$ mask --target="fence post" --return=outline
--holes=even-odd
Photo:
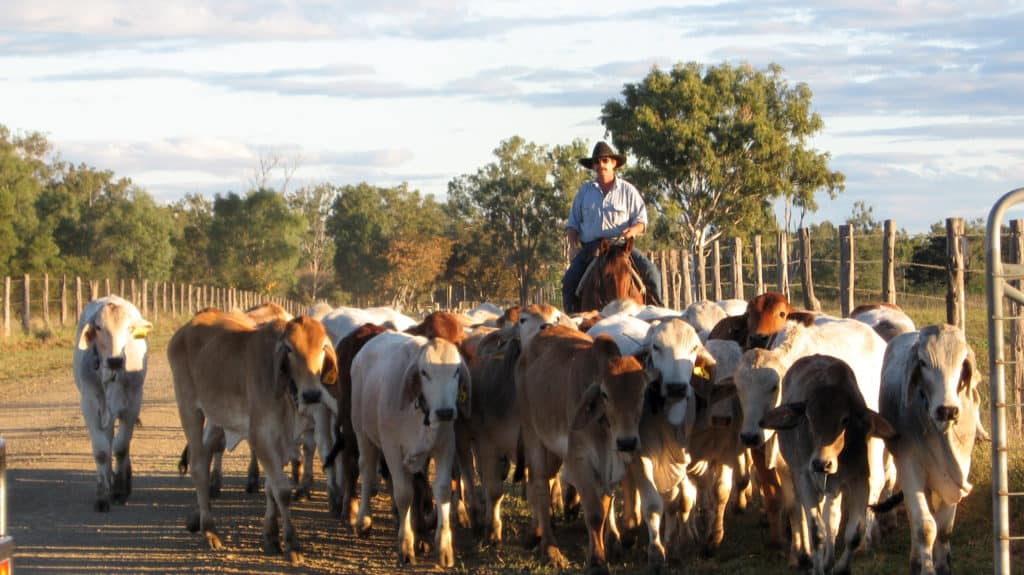
[[[821,311],[821,303],[815,296],[814,291],[812,273],[812,257],[810,233],[809,229],[802,227],[798,229],[799,244],[800,248],[799,255],[801,263],[801,281],[803,288],[804,308],[815,311]]]
[[[76,320],[81,316],[83,308],[82,281],[80,277],[76,275],[75,282],[75,305],[76,315],[75,313]]]
[[[721,263],[720,242],[717,238],[713,243],[713,250],[712,254],[713,262],[713,267],[712,284],[714,297],[714,301],[721,301],[723,298],[721,280]]]
[[[90,301],[93,301],[99,299],[99,285],[98,281],[94,280],[90,280],[90,291],[91,297]],[[109,280],[106,280],[108,288],[109,286]]]
[[[681,303],[681,277],[679,271],[679,250],[673,249],[669,251],[668,269],[668,273],[670,277],[670,281],[671,289],[670,293],[671,303],[668,305],[673,309],[681,310],[683,307]]]
[[[705,245],[701,241],[696,252],[696,261],[695,265],[696,269],[696,294],[695,299],[698,301],[703,301],[707,299],[706,278],[706,270]]]
[[[10,319],[11,279],[9,276],[5,276],[4,285],[3,317],[3,333],[5,337],[10,336]]]
[[[854,251],[852,230],[850,224],[839,225],[840,259],[840,301],[841,317],[848,317],[853,308],[854,292]]]
[[[895,272],[895,255],[896,233],[894,220],[889,219],[884,221],[883,235],[883,267],[882,290],[882,300],[887,303],[896,304]]]
[[[682,268],[680,273],[682,281],[682,285],[681,289],[683,301],[682,302],[682,308],[684,309],[693,303],[693,294],[691,278],[691,259],[689,250],[683,249],[680,254],[680,260]]]
[[[49,277],[48,273],[44,273],[43,278],[42,303],[42,315],[45,328],[50,328],[49,309]]]
[[[22,326],[25,333],[29,332],[31,326],[30,301],[30,275],[25,273],[23,283],[24,287],[23,292],[23,303]]]
[[[109,278],[104,278],[105,294],[106,295],[111,295],[111,283]],[[93,299],[97,299],[99,298],[95,295]]]
[[[947,322],[965,331],[964,286],[965,238],[964,227],[964,220],[960,218],[948,218],[946,222],[947,238],[947,295],[946,299],[947,313]]]
[[[668,277],[668,270],[669,266],[668,261],[668,252],[662,249],[659,253],[660,272],[662,280],[662,292],[660,295],[662,305],[669,308],[673,307],[670,299],[670,295],[672,291],[671,278]]]
[[[754,270],[755,296],[765,293],[765,289],[763,277],[762,236],[759,234],[754,236]]]
[[[779,292],[788,299],[791,299],[789,276],[788,275],[788,245],[785,231],[780,231],[777,235],[777,285]]]
[[[142,313],[144,317],[149,317],[148,294],[148,280],[144,278],[141,282]],[[133,278],[132,283],[133,298],[134,296],[136,283]]]
[[[66,275],[62,274],[60,284],[60,323],[61,327],[65,326],[67,322],[67,280]]]
[[[1008,307],[1008,315],[1014,318],[1010,323],[1010,336],[1009,357],[1007,363],[1014,366],[1012,373],[1012,386],[1009,400],[1015,404],[1014,423],[1018,434],[1024,427],[1024,412],[1021,407],[1024,402],[1024,366],[1020,365],[1024,357],[1024,318],[1021,317],[1022,307],[1011,299],[1007,297]],[[1024,263],[1024,220],[1020,219],[1010,220],[1010,262],[1018,264]],[[1021,280],[1010,280],[1011,285],[1017,289],[1021,289]]]
[[[744,296],[743,273],[742,256],[742,239],[738,237],[733,239],[732,262],[732,276],[733,288],[732,297],[736,299],[746,299]]]

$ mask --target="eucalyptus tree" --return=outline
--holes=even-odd
[[[668,71],[655,68],[641,81],[624,85],[621,99],[607,100],[602,109],[601,119],[616,146],[635,160],[629,174],[655,210],[666,220],[661,224],[684,245],[699,250],[720,234],[747,236],[750,231],[774,228],[773,201],[783,197],[789,205],[812,212],[818,208],[814,195],[823,190],[832,198],[844,188],[844,175],[828,169],[829,154],[810,149],[810,138],[824,128],[823,119],[812,110],[810,88],[802,82],[792,87],[784,80],[782,68],[774,64],[763,70],[725,64],[706,68],[698,63],[678,64]]]
[[[301,255],[300,260],[299,282],[296,286],[297,294],[301,300],[311,303],[321,298],[333,279],[333,260],[335,252],[335,245],[333,239],[328,232],[328,221],[332,204],[339,193],[337,188],[327,182],[303,187],[285,195],[289,208],[301,216],[306,228],[299,245]]]
[[[473,174],[462,175],[449,182],[448,193],[450,211],[457,219],[490,231],[479,240],[487,243],[496,264],[512,271],[516,282],[519,302],[525,304],[531,289],[564,268],[564,226],[573,195],[587,174],[574,162],[587,153],[582,140],[551,150],[543,146],[527,142],[518,135],[501,142],[494,151],[495,161],[479,169]]]

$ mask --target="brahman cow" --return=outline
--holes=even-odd
[[[263,545],[268,552],[280,552],[280,536],[283,530],[285,558],[294,566],[303,561],[298,539],[291,521],[292,482],[281,468],[297,457],[298,440],[305,429],[309,409],[318,405],[325,395],[324,386],[334,385],[337,379],[337,361],[334,348],[321,323],[306,317],[272,321],[259,327],[237,315],[208,309],[197,314],[171,337],[167,350],[182,425],[189,444],[190,470],[196,490],[199,511],[190,516],[187,527],[192,531],[202,530],[211,549],[223,548],[210,511],[209,488],[210,453],[203,441],[204,421],[224,428],[230,448],[246,437],[266,473],[266,512],[263,525]]]
[[[374,477],[382,454],[390,471],[393,500],[398,512],[398,564],[415,563],[414,537],[410,512],[413,502],[414,474],[426,473],[427,461],[435,460],[434,498],[438,507],[435,543],[441,565],[448,568],[454,565],[450,516],[452,466],[455,459],[455,436],[453,424],[457,413],[468,418],[471,408],[471,383],[468,370],[456,346],[443,339],[388,332],[379,334],[364,345],[352,362],[352,427],[358,443],[360,472],[363,478],[357,528],[360,535],[366,535],[372,527],[371,502],[373,482],[367,479]]]
[[[124,504],[132,490],[132,468],[130,456],[130,442],[140,411],[147,368],[147,346],[144,338],[152,326],[132,303],[117,296],[112,295],[90,302],[84,309],[78,323],[73,360],[73,373],[80,396],[80,406],[92,443],[92,452],[97,472],[97,485],[94,510],[104,512],[109,511],[111,502]],[[115,421],[118,429],[114,435]]]
[[[554,326],[543,330],[526,343],[516,368],[516,391],[522,426],[523,445],[528,469],[527,495],[532,514],[533,535],[539,539],[539,553],[550,563],[562,567],[567,566],[551,531],[550,510],[550,483],[564,462],[563,480],[573,484],[579,493],[589,536],[588,557],[591,572],[606,573],[606,535],[614,547],[618,545],[618,534],[611,511],[614,490],[625,474],[625,459],[640,449],[639,428],[647,379],[643,367],[635,357],[621,355],[614,341],[605,335],[594,340],[585,334],[563,326]]]
[[[887,342],[891,341],[895,336],[905,333],[916,331],[915,323],[900,307],[895,304],[880,302],[858,305],[850,314],[850,318],[863,322],[870,326]]]
[[[775,475],[772,469],[776,463],[777,445],[774,431],[761,428],[759,422],[768,410],[778,405],[783,390],[782,381],[787,370],[799,358],[816,353],[830,355],[843,360],[853,368],[858,386],[869,408],[877,410],[882,360],[886,344],[877,333],[864,323],[855,320],[831,318],[808,326],[798,322],[790,322],[773,338],[771,350],[756,349],[746,351],[732,378],[744,412],[740,438],[753,452],[760,477]],[[870,438],[869,443],[870,481],[869,502],[876,503],[885,483],[884,443],[879,438]],[[805,541],[800,541],[794,528],[790,559],[794,563],[802,556],[809,555]],[[772,542],[782,542],[781,526],[774,519],[777,507],[768,508]],[[792,511],[791,484],[783,475],[781,485],[787,509]],[[865,544],[868,548],[877,533],[873,515],[869,513],[868,528]],[[760,458],[756,449],[763,446],[765,450]],[[791,521],[801,521],[799,516],[791,515]],[[768,483],[762,479],[762,489]]]
[[[416,325],[417,321],[389,307],[358,308],[342,306],[334,309],[324,315],[321,320],[324,326],[335,345],[344,337],[360,326],[369,323],[384,326],[401,332]]]
[[[913,574],[951,573],[951,540],[957,505],[973,488],[968,481],[973,446],[979,431],[979,377],[973,352],[959,328],[946,324],[928,326],[917,332],[911,332],[896,337],[889,344],[882,373],[881,414],[895,426],[898,436],[886,442],[895,458],[901,492],[880,507],[879,511],[893,507],[901,498],[905,500],[911,526],[910,564]]]
[[[798,506],[808,522],[811,558],[800,558],[803,564],[812,558],[814,573],[848,573],[853,552],[857,549],[865,533],[869,485],[868,436],[891,439],[895,433],[891,425],[876,412],[867,407],[850,366],[839,358],[818,354],[799,358],[787,371],[783,380],[781,405],[768,411],[760,421],[761,427],[778,430],[779,449],[787,464]],[[842,518],[845,522],[844,550],[839,560],[835,561],[835,541]]]

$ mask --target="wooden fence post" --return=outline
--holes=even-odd
[[[882,301],[893,304],[896,304],[895,267],[895,254],[896,232],[894,220],[889,219],[884,221],[883,235],[883,254]]]
[[[696,277],[696,292],[695,299],[698,301],[703,301],[707,299],[705,244],[701,243],[696,251],[696,261],[695,265]]]
[[[62,274],[60,284],[60,324],[63,328],[67,323],[67,276]]]
[[[97,280],[90,280],[90,287],[91,299],[88,301],[93,301],[99,299],[99,284]],[[109,280],[110,279],[106,280],[109,289]]]
[[[149,317],[148,300],[148,280],[144,279],[141,282],[141,308],[143,317]],[[136,282],[133,278],[131,282],[133,295],[133,300],[135,296]]]
[[[41,301],[42,299],[42,316],[45,328],[50,328],[49,307],[49,277],[48,273],[44,273],[43,278],[43,287]]]
[[[810,230],[802,227],[798,229],[799,244],[800,248],[799,254],[801,265],[801,281],[803,289],[804,308],[816,311],[821,311],[821,302],[815,297],[812,274],[812,264],[811,260],[812,254],[811,247]]]
[[[786,232],[780,231],[777,235],[777,285],[779,292],[788,299],[791,299],[789,276],[788,275],[788,246]]]
[[[125,289],[125,282],[124,278],[119,278],[118,283],[119,288],[117,295],[121,296],[122,298],[127,297],[131,297],[134,305],[135,299],[133,294],[128,294]]]
[[[965,331],[964,284],[965,243],[964,222],[963,218],[950,218],[946,219],[947,241],[947,294],[946,298],[947,322]]]
[[[30,301],[31,298],[30,293],[30,275],[25,273],[23,281],[23,302],[22,325],[23,331],[27,334],[30,330],[31,324]]]
[[[105,295],[111,295],[111,283],[109,278],[104,278],[105,292],[104,296]],[[98,297],[94,297],[93,299],[98,299]]]
[[[75,282],[75,317],[77,322],[77,318],[81,317],[82,311],[84,308],[83,302],[82,285],[82,281],[80,277],[76,275]]]
[[[840,301],[841,317],[848,317],[853,308],[854,294],[854,245],[851,225],[845,224],[839,226],[840,258]]]
[[[742,247],[742,239],[738,237],[733,239],[732,262],[732,281],[733,285],[732,298],[743,300],[747,298],[744,297],[743,272],[742,257],[743,252]]]
[[[1014,423],[1019,434],[1024,427],[1024,412],[1021,407],[1024,402],[1024,367],[1021,363],[1024,358],[1024,318],[1021,317],[1022,307],[1011,299],[1007,299],[1009,303],[1008,311],[1010,316],[1015,317],[1010,324],[1010,336],[1009,357],[1007,363],[1014,366],[1011,377],[1012,386],[1009,398],[1015,405]],[[1024,263],[1024,220],[1020,219],[1010,220],[1010,262],[1018,264]],[[1011,280],[1010,284],[1017,289],[1021,289],[1022,282],[1018,280]]]
[[[662,249],[659,253],[660,274],[662,279],[662,293],[659,295],[663,306],[671,308],[672,306],[670,299],[671,289],[671,278],[668,277],[668,252]]]
[[[3,320],[3,333],[5,337],[10,336],[10,318],[11,314],[10,310],[11,288],[11,278],[6,275],[4,282]]]
[[[680,254],[682,287],[681,290],[683,299],[682,304],[682,309],[684,309],[693,303],[693,296],[691,268],[691,258],[689,250],[683,249]]]
[[[760,234],[754,236],[754,270],[755,296],[765,293],[765,288],[763,276],[762,238]]]
[[[723,295],[721,277],[721,263],[720,242],[717,238],[713,243],[712,248],[713,267],[712,284],[714,297],[714,301],[720,301],[723,299]]]

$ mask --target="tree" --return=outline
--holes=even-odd
[[[572,164],[587,151],[580,140],[569,146],[550,151],[546,148],[526,141],[517,135],[502,142],[494,151],[497,161],[482,167],[474,174],[460,176],[449,183],[448,193],[450,205],[467,221],[481,220],[493,234],[484,238],[503,265],[513,270],[517,285],[519,302],[525,305],[531,288],[540,283],[554,270],[564,266],[563,231],[571,200],[570,189],[573,193],[585,176],[582,169]]]
[[[200,194],[186,194],[184,198],[170,205],[171,216],[174,223],[172,242],[175,249],[173,268],[173,277],[187,280],[192,283],[212,283],[215,274],[209,258],[210,248],[210,234],[213,218],[213,203]]]
[[[35,133],[24,135],[12,135],[5,126],[0,125],[0,275],[48,271],[48,267],[56,258],[58,251],[52,239],[52,232],[47,226],[47,220],[40,220],[37,216],[36,204],[43,189],[42,183],[47,177],[48,169],[43,159],[49,148],[49,144],[42,135]]]
[[[304,228],[302,218],[289,209],[282,195],[270,189],[252,190],[243,198],[232,192],[225,196],[215,195],[210,233],[210,261],[217,273],[217,280],[224,286],[256,291],[264,294],[285,295],[294,281],[294,274],[299,258],[299,244]]]
[[[301,266],[296,296],[308,303],[312,303],[321,298],[333,277],[332,264],[335,252],[335,245],[328,232],[327,224],[331,206],[338,194],[337,188],[327,182],[313,186],[304,187],[286,196],[289,208],[302,216],[306,229],[299,243]]]
[[[675,65],[668,73],[655,67],[640,83],[624,85],[621,99],[608,100],[602,108],[602,121],[620,151],[631,154],[637,159],[629,174],[666,219],[662,232],[677,236],[683,245],[703,250],[707,243],[722,234],[744,237],[757,230],[768,231],[774,226],[772,202],[780,196],[805,210],[816,211],[815,194],[823,189],[832,197],[843,189],[844,175],[827,170],[828,155],[807,148],[809,138],[825,126],[819,115],[811,111],[811,90],[803,83],[790,87],[782,77],[782,68],[774,64],[759,72],[746,65],[735,67],[725,64],[705,69],[701,64],[691,63]]]

